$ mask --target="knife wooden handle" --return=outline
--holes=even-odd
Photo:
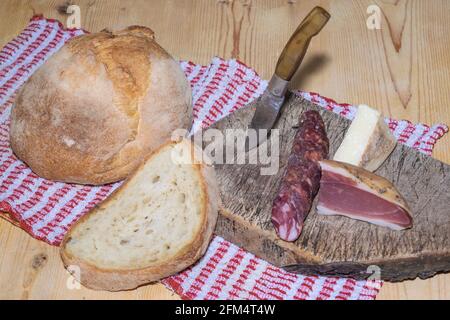
[[[280,56],[276,67],[275,74],[284,80],[290,81],[296,71],[301,63],[311,40],[314,36],[318,34],[328,21],[331,15],[324,9],[317,6],[311,11],[301,23],[293,34],[284,48]]]

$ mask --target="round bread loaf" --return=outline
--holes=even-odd
[[[108,183],[124,179],[138,166],[145,156],[170,140],[172,132],[177,128],[189,129],[192,119],[190,86],[178,63],[154,41],[154,34],[149,28],[134,26],[118,32],[103,32],[77,37],[71,40],[30,77],[18,93],[11,117],[10,138],[12,149],[19,158],[29,165],[36,174],[47,179],[69,182],[95,185]]]

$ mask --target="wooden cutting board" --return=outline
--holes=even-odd
[[[399,143],[391,155],[375,173],[392,181],[409,204],[413,213],[414,225],[412,229],[401,231],[396,231],[343,217],[320,216],[316,214],[315,202],[306,220],[302,234],[296,242],[291,243],[280,240],[276,235],[271,222],[271,210],[272,202],[276,195],[296,131],[300,114],[306,109],[315,109],[320,112],[325,123],[330,144],[330,159],[340,144],[349,125],[350,121],[336,114],[317,107],[299,97],[293,96],[286,103],[276,126],[280,131],[280,166],[277,174],[265,176],[260,174],[261,165],[243,164],[216,165],[216,171],[221,190],[223,205],[216,229],[217,234],[277,266],[282,267],[289,271],[310,275],[324,275],[350,277],[358,279],[367,278],[377,271],[383,280],[398,281],[419,277],[426,278],[438,273],[450,271],[450,166],[418,152]],[[216,124],[218,128],[241,126],[251,118],[254,108],[249,106]]]

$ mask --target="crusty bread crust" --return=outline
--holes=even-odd
[[[170,140],[173,131],[180,128],[189,129],[192,119],[191,94],[190,86],[178,63],[154,40],[153,30],[143,27],[133,26],[118,32],[103,32],[77,37],[71,40],[34,73],[18,93],[11,115],[10,140],[13,151],[22,160],[27,163],[36,174],[47,179],[75,183],[98,185],[125,179],[136,168],[149,153]]]
[[[74,224],[66,235],[62,243],[60,252],[64,264],[66,268],[72,265],[78,266],[81,270],[80,281],[84,286],[96,290],[118,291],[134,289],[142,285],[157,281],[161,279],[177,273],[194,264],[197,260],[203,256],[210,242],[216,224],[219,208],[221,204],[220,193],[215,175],[214,168],[201,163],[197,164],[192,164],[199,176],[203,196],[202,201],[203,205],[201,214],[202,218],[200,228],[191,242],[186,244],[172,259],[164,261],[150,267],[131,270],[113,270],[101,269],[82,260],[68,253],[66,249],[66,243],[71,238],[71,234],[76,227],[91,215],[96,214],[98,207],[93,209]],[[124,184],[102,203],[102,205],[114,200],[121,196],[121,191],[126,188],[129,182],[139,171],[143,169],[145,163],[170,143],[162,146],[148,157],[144,162],[124,183]]]

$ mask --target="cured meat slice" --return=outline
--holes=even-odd
[[[413,222],[408,205],[392,183],[384,178],[359,167],[331,160],[319,161],[322,171],[317,209],[318,214],[327,215],[340,215],[382,226],[395,230],[402,230],[412,227]]]
[[[310,210],[313,200],[317,193],[320,183],[320,166],[318,161],[327,158],[329,146],[328,139],[326,135],[325,126],[321,117],[317,111],[309,110],[301,114],[299,128],[295,137],[285,173],[282,179],[277,197],[274,200],[272,208],[272,222],[278,235],[282,240],[289,241],[295,241],[300,235],[303,227],[303,223]]]

